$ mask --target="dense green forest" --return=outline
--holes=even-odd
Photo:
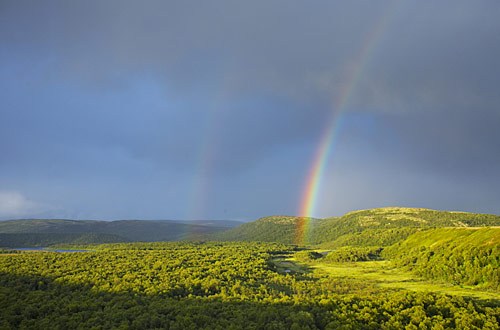
[[[493,300],[480,300],[434,293],[387,289],[357,278],[341,278],[310,270],[305,266],[302,271],[289,272],[280,270],[275,261],[292,256],[298,251],[294,246],[271,243],[143,243],[113,244],[94,246],[92,251],[77,253],[33,252],[0,255],[0,329],[109,329],[113,328],[130,329],[361,329],[497,329],[500,318],[500,302]]]

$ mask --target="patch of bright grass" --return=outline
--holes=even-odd
[[[376,287],[392,289],[399,289],[422,292],[433,292],[452,295],[472,297],[480,299],[487,299],[500,300],[500,293],[488,291],[484,291],[477,288],[456,286],[443,283],[435,283],[421,278],[407,271],[396,268],[392,265],[390,261],[383,260],[381,261],[373,261],[342,263],[313,263],[307,264],[314,272],[328,276],[343,278],[350,278],[367,282],[371,282]],[[291,258],[285,260],[293,264],[296,261]]]

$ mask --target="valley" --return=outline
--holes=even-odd
[[[0,322],[1,329],[44,329],[48,328],[95,329],[446,329],[497,329],[500,321],[500,216],[400,208],[383,208],[349,213],[341,217],[322,219],[307,219],[296,217],[268,217],[215,232],[208,231],[176,241],[152,241],[165,234],[166,224],[162,224],[164,231],[150,237],[151,242],[95,242],[91,244],[75,241],[53,244],[50,249],[35,251],[14,251],[6,247],[0,251]],[[2,227],[12,235],[57,234],[54,229],[69,235],[92,235],[92,232],[70,232],[67,223],[52,222],[50,231],[45,221],[27,223],[11,221]],[[77,249],[79,253],[55,252],[63,246],[68,251]]]

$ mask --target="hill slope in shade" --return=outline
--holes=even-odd
[[[129,242],[129,240],[123,237],[117,235],[98,233],[0,233],[0,247],[9,247],[13,248],[22,247],[45,247],[53,245],[70,244],[92,244]]]
[[[261,218],[253,222],[246,223],[239,226],[211,236],[211,239],[227,241],[250,241],[273,242],[287,244],[291,244],[295,243],[295,238],[296,228],[300,220],[300,217],[286,216],[272,216]],[[317,219],[311,219],[311,221],[315,221]]]
[[[37,219],[27,220],[9,220],[0,222],[0,246],[14,247],[19,246],[45,246],[55,244],[86,243],[101,243],[143,241],[171,241],[204,239],[207,235],[226,230],[240,223],[235,221],[221,221],[220,226],[218,221],[204,221],[183,222],[154,220],[129,220],[107,221],[83,220]]]
[[[422,229],[441,227],[455,227],[500,226],[500,216],[495,215],[460,212],[441,211],[419,208],[388,207],[350,212],[343,216],[321,219],[308,219],[309,234],[305,239],[305,244],[324,244],[330,247],[350,245],[361,246],[375,245],[380,246],[388,246],[406,238],[413,233]],[[236,241],[240,240],[251,241],[261,241],[287,243],[294,243],[299,217],[281,216],[263,218],[217,234],[212,237],[221,240]]]

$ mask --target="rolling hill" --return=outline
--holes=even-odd
[[[0,221],[0,246],[13,247],[46,246],[56,244],[106,243],[140,241],[170,241],[203,239],[209,234],[226,230],[239,224],[237,221],[211,221],[205,220],[189,222],[185,221],[151,220],[129,220],[107,221],[85,220],[39,219],[28,219],[24,220],[12,220]]]
[[[314,245],[320,244],[329,248],[343,246],[388,246],[404,239],[415,232],[425,229],[447,227],[469,227],[500,226],[500,216],[494,215],[463,212],[440,211],[421,208],[388,207],[350,212],[340,217],[336,217],[321,219],[310,218],[306,220],[309,229],[305,244]],[[233,241],[257,241],[287,243],[295,243],[296,229],[304,218],[287,216],[273,216],[259,219],[211,236],[215,239]]]
[[[264,217],[252,222],[246,223],[231,229],[211,235],[210,239],[226,241],[251,241],[276,242],[286,244],[293,244],[295,240],[295,229],[300,221],[300,217],[286,216],[271,216],[269,217]]]
[[[405,240],[384,249],[383,256],[393,261],[395,265],[407,268],[422,277],[437,280],[441,280],[453,284],[478,286],[498,290],[500,285],[500,228],[496,227],[491,228],[468,227],[470,228],[437,228],[413,234]]]
[[[419,208],[388,207],[350,212],[342,216],[320,219],[289,216],[275,216],[265,217],[249,223],[243,223],[235,221],[210,221],[124,220],[110,221],[43,219],[12,220],[0,221],[0,246],[43,246],[55,244],[84,243],[103,243],[145,241],[211,240],[228,241],[251,241],[274,242],[289,244],[296,244],[297,228],[306,223],[307,231],[302,244],[319,246],[329,249],[344,246],[389,246],[401,241],[413,234],[425,229],[449,227],[460,228],[500,226],[500,216],[496,215],[441,211]]]

